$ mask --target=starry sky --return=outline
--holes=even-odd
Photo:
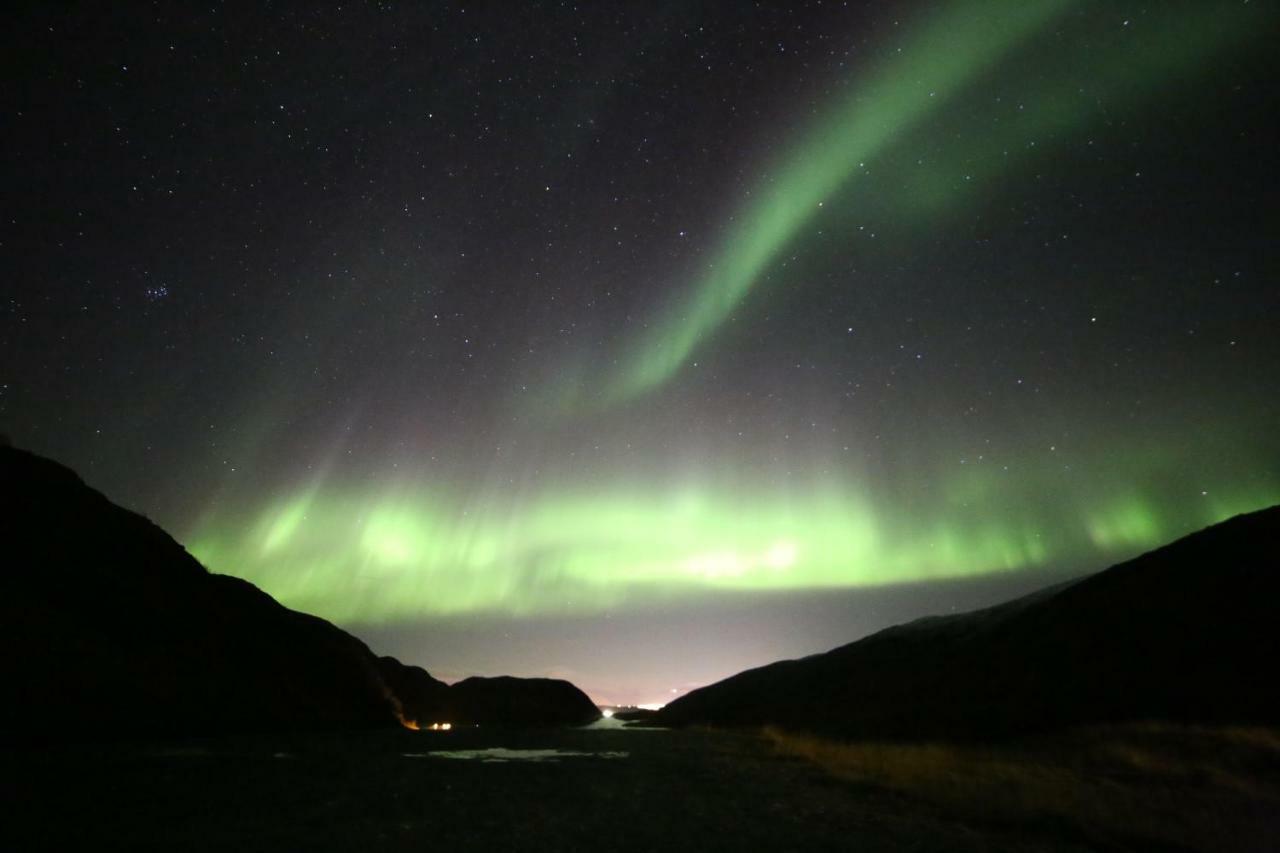
[[[213,570],[247,577],[286,604],[330,618],[373,645],[446,679],[500,673],[570,677],[601,703],[654,703],[752,665],[824,650],[906,618],[981,606],[1114,562],[1231,515],[1280,502],[1280,201],[1275,5],[1241,0],[955,0],[951,2],[680,2],[647,3],[399,3],[204,5],[26,4],[5,29],[4,213],[0,227],[0,427],[17,445],[60,459],[117,501],[155,519]]]

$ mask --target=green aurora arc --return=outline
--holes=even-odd
[[[656,390],[674,379],[700,349],[733,315],[785,250],[820,222],[851,233],[868,197],[932,228],[944,226],[943,216],[982,186],[1052,152],[1052,143],[1189,75],[1210,56],[1257,33],[1257,23],[1247,9],[1205,4],[1173,10],[1138,39],[1112,40],[1087,53],[1037,38],[1081,5],[1064,0],[1038,0],[1009,4],[967,0],[951,3],[918,23],[879,66],[849,83],[850,94],[804,132],[790,154],[762,174],[741,209],[728,220],[719,248],[674,307],[648,324],[646,332],[601,374],[579,366],[561,370],[539,398],[554,418],[614,407]],[[1007,70],[1005,62],[1033,47],[1045,79],[1034,102],[1020,107],[1016,122],[994,123],[998,104],[990,102],[986,111],[968,109],[958,126],[946,110],[961,95],[969,101]],[[951,139],[942,161],[898,163],[891,149],[916,135]]]
[[[612,607],[703,593],[873,587],[1047,567],[1098,568],[1217,521],[1280,501],[1280,476],[1264,461],[1212,474],[1190,471],[1155,453],[1128,466],[1100,465],[1095,477],[1064,481],[1058,465],[1025,463],[1017,473],[975,470],[930,484],[892,505],[844,480],[808,478],[803,491],[789,492],[762,485],[747,490],[715,487],[708,478],[677,489],[601,483],[593,488],[569,487],[518,497],[499,492],[471,492],[408,481],[365,488],[326,481],[280,497],[254,517],[219,516],[188,540],[193,553],[211,569],[246,577],[292,606],[346,623],[392,624],[430,615],[489,612],[525,615],[598,612]],[[1191,483],[1179,493],[1168,494],[1169,483]],[[1062,506],[1075,507],[1073,519],[1062,518]],[[1039,496],[1053,494],[1053,507]]]
[[[1229,422],[1180,420],[1176,412],[1139,426],[1112,421],[1072,448],[1016,446],[979,464],[956,464],[965,440],[953,429],[870,471],[845,461],[837,447],[808,447],[793,478],[744,453],[718,443],[694,469],[670,473],[679,460],[655,455],[606,469],[555,461],[536,448],[473,479],[407,467],[357,480],[327,463],[313,479],[242,502],[223,495],[182,538],[210,569],[251,579],[287,605],[347,624],[392,625],[452,614],[590,614],[624,605],[710,595],[882,587],[1034,569],[1079,571],[1096,569],[1230,516],[1280,502],[1280,460],[1273,437],[1256,422],[1267,414],[1227,409],[1230,399],[1204,404],[1230,414]],[[820,216],[824,228],[853,228],[865,200],[922,229],[945,227],[948,213],[982,186],[1024,168],[1114,105],[1140,103],[1165,82],[1185,79],[1202,60],[1249,35],[1251,21],[1245,12],[1183,6],[1135,43],[1106,41],[1086,62],[1054,42],[1054,27],[1068,27],[1076,3],[1046,0],[1022,3],[960,2],[918,23],[873,71],[849,83],[850,95],[811,126],[727,222],[709,263],[680,301],[615,362],[591,352],[597,370],[568,358],[534,404],[511,405],[513,429],[569,429],[579,420],[629,415],[683,376],[682,368],[735,313],[787,248],[803,238]],[[1047,68],[1037,85],[1042,95],[1013,123],[996,126],[997,107],[948,108],[1033,47]],[[920,163],[893,150],[904,138],[944,135],[951,144],[933,161]],[[1020,436],[1059,434],[1042,418],[1029,411],[1011,427]],[[650,454],[669,446],[655,438]]]

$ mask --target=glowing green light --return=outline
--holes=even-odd
[[[1001,464],[957,465],[966,436],[959,423],[875,446],[885,457],[871,473],[846,467],[851,456],[806,443],[786,464],[759,461],[771,455],[752,439],[713,445],[687,472],[665,455],[681,438],[663,435],[652,454],[625,459],[606,471],[541,450],[574,441],[583,407],[626,403],[669,382],[771,272],[786,249],[820,228],[849,230],[867,208],[889,213],[893,228],[939,229],[947,213],[998,177],[1023,168],[1112,109],[1132,109],[1194,72],[1248,30],[1256,4],[1183,4],[1147,17],[1139,35],[1117,31],[1090,38],[1087,52],[1069,33],[1093,12],[1066,0],[960,0],[904,28],[904,39],[851,78],[832,104],[790,141],[785,155],[756,174],[681,301],[662,313],[620,358],[555,366],[557,380],[537,398],[560,434],[518,436],[529,449],[478,465],[462,451],[452,478],[398,469],[392,478],[348,481],[331,472],[262,506],[226,498],[185,538],[194,553],[214,570],[247,577],[290,606],[346,622],[391,623],[433,615],[491,611],[514,614],[581,613],[680,596],[830,588],[855,589],[1046,567],[1097,568],[1222,519],[1280,501],[1280,466],[1238,400],[1198,400],[1207,422],[1196,425],[1177,415],[1093,430],[1094,418],[1062,412],[1063,423],[1031,424],[1033,413],[1017,412],[1017,431],[993,419],[992,433],[1047,434],[1072,433],[1072,451],[1027,450],[1006,439]],[[1037,72],[1025,110],[997,101],[992,89],[1030,66]],[[906,238],[893,249],[909,256],[916,246]],[[605,416],[589,428],[613,428]],[[931,407],[903,411],[921,417]]]
[[[307,494],[282,508],[276,516],[268,521],[266,529],[261,538],[261,554],[267,555],[287,544],[305,518],[313,496]]]
[[[821,113],[780,161],[763,170],[726,226],[718,246],[703,270],[693,276],[684,298],[647,326],[647,330],[604,375],[564,365],[539,398],[546,410],[562,413],[625,402],[667,383],[687,364],[696,350],[727,321],[782,253],[815,224],[850,230],[866,207],[888,207],[928,227],[939,227],[942,215],[998,177],[1053,151],[1053,141],[1153,95],[1206,65],[1207,58],[1256,31],[1259,21],[1249,8],[1208,4],[1162,10],[1139,30],[1120,27],[1110,37],[1093,35],[1087,50],[1069,40],[1038,39],[1054,24],[1067,22],[1068,0],[1027,0],[1015,3],[963,0],[950,3],[907,29],[905,38],[882,61],[848,81],[848,95]],[[1035,97],[1014,112],[997,97],[995,68],[1016,76],[1015,64],[1034,45],[1038,82]],[[899,157],[895,149],[903,143],[934,152],[938,146],[914,144],[929,137],[949,140],[934,158]],[[963,98],[963,110],[950,108]]]
[[[935,501],[916,500],[914,511],[890,510],[867,489],[819,478],[789,496],[765,486],[749,491],[717,487],[713,481],[696,487],[662,488],[612,482],[592,489],[556,489],[517,498],[404,483],[388,484],[371,493],[333,483],[262,509],[260,524],[241,518],[216,519],[191,539],[192,552],[214,570],[247,577],[288,605],[346,622],[392,622],[436,614],[493,611],[521,614],[594,611],[622,603],[702,592],[870,587],[1032,568],[1057,560],[1127,556],[1226,517],[1280,500],[1280,482],[1254,476],[1251,490],[1176,502],[1158,499],[1156,490],[1130,488],[1119,497],[1106,478],[1088,478],[1092,485],[1063,495],[1055,468],[1046,467],[1007,484],[1001,497],[970,485],[937,489]],[[1059,509],[1032,510],[1035,495],[1057,488],[1062,500],[1086,508],[1072,522]],[[950,502],[958,493],[983,495],[970,507]],[[1222,483],[1251,479],[1227,472]]]
[[[1137,498],[1131,498],[1125,501],[1115,502],[1104,512],[1090,514],[1086,523],[1091,540],[1101,548],[1110,549],[1129,546],[1142,547],[1158,540],[1162,530],[1160,520],[1150,505]]]
[[[1063,0],[1030,0],[1001,6],[997,15],[989,2],[955,2],[924,25],[821,124],[814,128],[780,168],[766,176],[753,194],[756,200],[740,215],[705,274],[693,288],[691,299],[643,341],[611,388],[612,399],[629,399],[668,380],[688,359],[699,342],[727,319],[765,268],[815,215],[824,199],[838,189],[860,165],[937,109],[1008,51],[1054,19],[1068,4]]]

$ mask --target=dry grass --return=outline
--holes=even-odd
[[[1221,851],[1280,850],[1280,731],[1254,728],[1204,728],[1151,724],[1089,729],[1055,737],[997,746],[863,742],[841,743],[767,728],[764,734],[779,752],[809,759],[841,778],[885,788],[934,804],[967,819],[1054,826],[1099,842]]]

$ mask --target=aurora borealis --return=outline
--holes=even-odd
[[[0,428],[20,445],[65,461],[111,497],[155,519],[213,570],[246,577],[286,604],[337,621],[380,649],[445,677],[498,673],[567,675],[601,701],[642,702],[773,659],[819,651],[892,621],[994,600],[1116,561],[1237,513],[1280,502],[1280,300],[1274,116],[1279,88],[1267,46],[1278,15],[1267,3],[956,0],[948,3],[638,4],[634,9],[432,4],[187,13],[135,21],[121,11],[24,12],[6,45],[21,69],[6,162],[13,214],[4,239],[6,293],[0,341]]]
[[[919,161],[875,188],[860,189],[853,177],[876,170],[879,154],[922,124],[926,133],[938,132],[929,120],[1000,59],[1062,16],[1069,3],[1036,1],[1006,6],[993,16],[990,2],[958,2],[943,6],[917,30],[911,30],[882,66],[851,81],[846,102],[825,108],[796,151],[788,152],[774,170],[766,169],[744,213],[725,229],[728,235],[675,313],[659,321],[605,392],[605,399],[629,399],[670,379],[690,358],[701,340],[726,321],[766,268],[822,212],[826,197],[845,192],[844,216],[857,215],[861,193],[872,193],[927,216],[965,193],[965,185],[993,177],[985,173],[999,151],[998,172],[1016,169],[1018,159],[1033,159],[1035,138],[1086,125],[1100,110],[1099,92],[1115,101],[1178,78],[1180,69],[1245,36],[1251,19],[1244,15],[1229,16],[1210,8],[1171,10],[1168,22],[1157,22],[1151,40],[1136,51],[1128,43],[1108,46],[1085,62],[1071,44],[1038,59],[1051,74],[1065,65],[1063,81],[1050,83],[1012,134],[992,133],[1000,117],[970,106],[965,130],[953,131],[956,138],[981,140],[974,150],[957,146],[927,168]]]
[[[805,476],[803,493],[714,491],[696,486],[669,490],[621,485],[533,495],[513,501],[509,496],[440,492],[394,481],[363,492],[325,484],[290,495],[251,516],[209,524],[210,538],[191,538],[188,547],[209,566],[235,566],[296,607],[346,622],[403,620],[420,616],[494,610],[518,614],[592,612],[697,589],[737,591],[886,586],[1031,568],[1090,554],[1125,554],[1159,545],[1181,534],[1266,504],[1280,487],[1275,478],[1203,474],[1195,479],[1208,488],[1181,507],[1131,483],[1152,472],[1138,469],[1122,487],[1117,477],[1098,476],[1099,492],[1073,495],[1079,519],[1072,527],[1054,521],[1065,495],[1040,512],[1027,507],[1036,494],[1053,488],[1056,471],[1031,472],[994,484],[978,473],[944,482],[936,505],[920,504],[910,518],[882,517],[870,496],[850,493],[848,485]]]

